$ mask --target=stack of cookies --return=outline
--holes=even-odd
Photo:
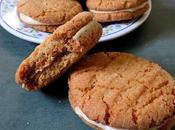
[[[70,68],[70,74],[68,82],[69,88],[69,100],[74,112],[88,125],[93,128],[99,130],[170,130],[170,127],[173,125],[175,116],[175,80],[170,74],[158,65],[145,59],[127,53],[113,52],[101,52],[90,55],[85,55],[88,51],[96,45],[102,34],[102,25],[97,21],[106,22],[128,20],[141,15],[149,8],[147,0],[98,0],[94,1],[90,0],[86,1],[87,6],[92,13],[88,12],[82,12],[82,8],[78,1],[72,0],[21,0],[18,5],[19,17],[25,23],[40,30],[54,32],[42,43],[21,63],[16,73],[16,82],[29,91],[39,90],[56,80],[65,72]]]
[[[24,23],[34,28],[35,29],[46,32],[52,32],[59,26],[65,23],[71,19],[76,15],[84,10],[88,10],[93,13],[95,19],[99,22],[105,23],[108,22],[131,20],[142,15],[149,9],[149,5],[148,0],[86,0],[88,1],[83,0],[79,1],[75,0],[20,0],[17,6],[17,10],[19,15],[19,19]]]
[[[143,14],[149,9],[149,5],[148,0],[87,0],[87,6],[90,11],[91,12],[93,13],[96,19],[100,22],[112,22],[117,21],[130,20],[137,17],[142,15]]]
[[[81,12],[82,12],[82,8],[80,4],[80,3],[75,0],[20,0],[17,6],[17,10],[19,15],[19,19],[24,23],[38,30],[46,32],[52,32],[59,26],[65,23],[71,19],[76,15]]]

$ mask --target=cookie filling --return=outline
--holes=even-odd
[[[47,25],[49,24],[42,23],[33,19],[32,18],[21,13],[19,15],[21,21],[22,21],[27,24],[32,25]]]
[[[78,31],[73,37],[73,39],[79,40],[81,37],[82,33],[86,32],[89,28],[94,28],[96,26],[97,22],[94,20],[91,21],[85,26]]]
[[[96,28],[99,27],[97,22],[93,20],[91,20],[91,21],[77,31],[71,38],[62,40],[60,39],[53,41],[52,46],[55,48],[49,47],[51,48],[47,49],[47,52],[42,52],[42,53],[35,61],[33,67],[28,71],[26,76],[28,80],[26,80],[26,82],[22,84],[22,87],[28,89],[26,90],[37,89],[39,80],[40,76],[44,74],[51,73],[53,72],[50,71],[54,71],[53,73],[55,73],[55,69],[51,70],[51,69],[53,66],[57,66],[55,68],[59,68],[59,70],[57,72],[61,74],[62,73],[65,71],[65,68],[69,68],[69,67],[74,61],[71,59],[75,59],[79,58],[76,56],[81,55],[83,55],[84,52],[85,54],[87,50],[85,50],[85,48],[83,44],[81,45],[80,46],[79,41],[81,41],[82,37],[85,37],[89,35],[88,33],[93,31],[95,27]],[[31,84],[31,87],[30,88],[30,83],[35,84],[36,87],[34,88]],[[71,43],[74,43],[74,45],[71,45]],[[94,45],[93,43],[92,46]],[[76,44],[77,42],[77,46]]]
[[[74,112],[75,110],[75,113],[85,121],[88,123],[89,123],[100,128],[104,130],[130,130],[128,129],[123,129],[110,127],[110,126],[95,122],[96,121],[91,120],[83,113],[79,107],[75,107]],[[147,130],[159,130],[157,129],[161,127],[160,126],[156,126],[158,127],[154,127]]]
[[[148,0],[147,2],[144,3],[136,7],[132,8],[119,10],[113,11],[104,11],[90,10],[90,11],[94,13],[115,13],[119,12],[117,13],[122,12],[134,12],[145,7],[145,6],[149,4]]]

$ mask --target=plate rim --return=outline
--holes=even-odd
[[[130,26],[128,27],[127,25],[126,30],[125,28],[119,36],[115,36],[114,34],[109,35],[109,38],[105,38],[101,41],[98,42],[104,42],[118,38],[122,37],[123,36],[128,34],[133,31],[139,27],[147,20],[151,13],[152,7],[152,0],[148,0],[149,4],[149,6],[150,6],[148,11],[142,16],[140,18],[136,19],[136,21]]]
[[[130,24],[130,25],[123,29],[119,31],[115,32],[114,32],[111,34],[100,38],[99,43],[108,41],[118,38],[122,37],[122,36],[126,35],[139,27],[147,20],[151,13],[152,7],[152,1],[150,0],[148,0],[150,7],[148,11],[142,16],[139,18],[135,19],[135,21]],[[32,42],[38,44],[40,44],[43,40],[38,38],[34,38],[30,36],[27,36],[27,35],[20,32],[19,32],[11,27],[2,19],[1,10],[1,5],[3,0],[0,0],[0,24],[2,28],[3,28],[10,33],[17,37],[22,39],[26,41]]]

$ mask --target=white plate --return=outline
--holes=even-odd
[[[20,22],[16,9],[16,5],[18,1],[19,0],[0,0],[0,22],[1,26],[9,32],[18,37],[25,40],[36,43],[40,43],[50,34],[44,32],[38,31]],[[150,8],[143,16],[134,20],[128,22],[122,23],[112,23],[108,24],[103,27],[103,34],[100,40],[100,42],[102,42],[114,39],[115,38],[117,38],[127,34],[139,27],[140,25],[144,23],[150,14],[152,7],[152,5],[151,0],[149,0]]]

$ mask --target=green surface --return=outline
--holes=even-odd
[[[47,88],[37,92],[27,92],[21,88],[15,83],[14,78],[15,72],[17,68],[20,63],[36,46],[36,44],[30,43],[15,37],[10,34],[0,27],[0,130],[68,130],[91,130],[88,126],[84,125],[81,121],[72,111],[67,98],[67,74],[51,85]],[[146,23],[139,28],[133,32],[119,39],[114,40],[109,42],[102,43],[96,46],[91,52],[104,51],[115,51],[130,52],[143,57],[149,59],[158,63],[175,77],[175,8],[175,0],[153,0],[153,10],[149,18]]]

